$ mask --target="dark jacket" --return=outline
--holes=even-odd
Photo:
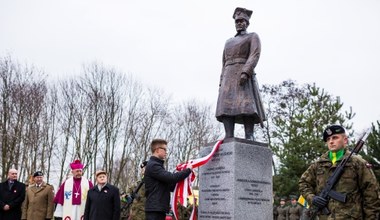
[[[7,181],[0,183],[0,220],[17,220],[21,219],[21,213],[22,215],[21,208],[22,204],[25,198],[25,192],[26,188],[24,184],[20,182],[16,181],[15,180],[12,186],[9,190],[8,179]],[[10,210],[4,211],[3,209],[5,205],[9,204]]]
[[[94,186],[93,188],[88,191],[86,203],[85,207],[84,220],[120,220],[120,200],[119,189],[116,187],[107,183],[99,192],[98,186]]]
[[[172,173],[165,170],[164,165],[164,161],[154,156],[151,156],[147,164],[144,177],[146,194],[145,212],[153,211],[162,212],[168,212],[170,208],[170,191],[173,191],[176,183],[186,178],[191,173],[191,169],[186,169],[182,171],[176,173]]]

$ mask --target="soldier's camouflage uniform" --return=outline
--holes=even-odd
[[[365,220],[375,220],[380,208],[379,186],[372,171],[369,167],[367,162],[359,156],[353,155],[344,168],[344,171],[334,190],[347,195],[347,202],[343,203],[330,198],[328,208],[331,212],[328,216],[324,215],[319,215],[319,220],[345,220],[354,219]],[[299,181],[299,188],[301,193],[308,203],[312,205],[312,200],[314,196],[319,194],[324,187],[328,178],[336,168],[340,161],[339,160],[333,165],[328,156],[328,151],[319,158],[319,160],[311,164],[310,166],[301,177]],[[348,156],[350,152],[346,150],[344,158]]]
[[[134,199],[133,202],[128,210],[125,210],[127,213],[122,214],[122,219],[133,220],[145,220],[145,200],[146,202],[145,193],[145,184],[143,184],[138,193]],[[139,185],[140,181],[138,181],[136,185],[130,188],[129,187],[128,193],[131,194],[136,188]]]

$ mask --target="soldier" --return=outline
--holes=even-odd
[[[289,212],[289,208],[290,207],[286,206],[286,198],[284,197],[283,196],[280,200],[280,204],[277,208],[277,220],[288,220],[289,218],[288,219],[289,215],[288,217]]]
[[[40,171],[38,171],[33,174],[33,184],[30,184],[26,191],[26,197],[22,207],[22,219],[33,220],[40,220],[53,219],[54,205],[54,187],[51,185],[43,181],[43,173]]]
[[[146,199],[144,195],[145,195],[145,185],[142,185],[138,193],[137,195],[136,193],[133,203],[131,206],[128,220],[137,219],[145,219],[145,203]],[[141,181],[138,181],[135,187],[134,187],[130,189],[130,193],[134,193],[133,192],[138,185],[139,185]]]
[[[320,209],[326,207],[330,210],[330,215],[324,215],[318,212],[320,220],[329,219],[365,219],[367,220],[376,219],[376,216],[380,209],[379,186],[371,169],[367,162],[359,156],[353,155],[344,168],[344,171],[339,181],[336,183],[335,190],[340,193],[347,195],[347,201],[344,203],[331,199],[327,200],[322,197],[318,196],[325,186],[327,179],[331,176],[338,164],[342,159],[350,154],[347,148],[348,139],[344,128],[339,125],[331,125],[324,130],[323,139],[326,143],[329,150],[316,161],[304,172],[299,181],[299,188],[302,195],[307,200],[309,204]]]
[[[302,212],[303,208],[297,203],[297,197],[295,196],[291,196],[291,205],[289,207],[289,220],[300,220],[301,216],[302,216]]]

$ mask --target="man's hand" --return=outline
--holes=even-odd
[[[318,196],[314,196],[313,201],[312,199],[312,204],[321,209],[327,206],[328,201],[322,197]]]
[[[193,168],[192,164],[188,164],[186,168],[188,168],[192,170]]]
[[[3,210],[8,211],[6,210],[10,210],[10,207],[7,203],[3,208]]]
[[[244,72],[240,74],[242,75],[241,76],[240,80],[239,85],[242,86],[248,81],[248,74]]]

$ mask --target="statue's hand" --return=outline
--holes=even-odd
[[[243,86],[248,80],[248,74],[243,72],[241,75],[240,82],[239,81],[240,86]]]

